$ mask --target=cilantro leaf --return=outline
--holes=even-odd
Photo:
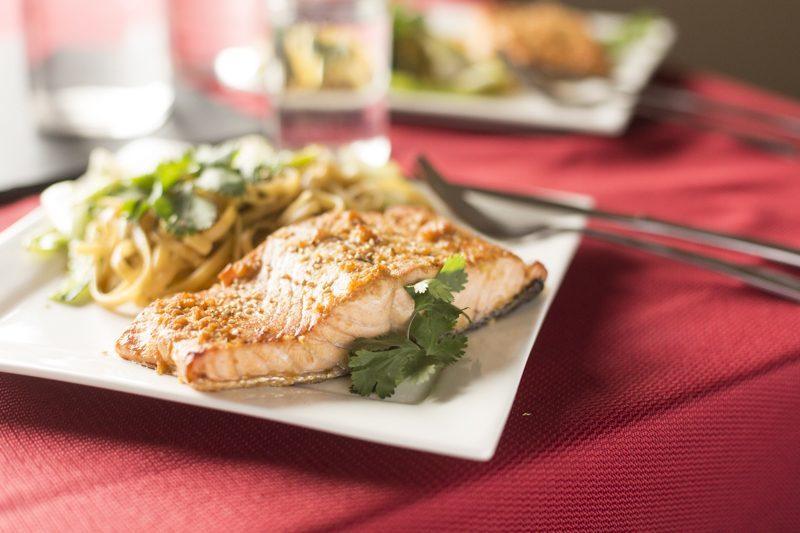
[[[413,293],[409,292],[413,298],[417,294],[422,294],[426,292],[436,299],[450,303],[454,300],[453,293],[462,291],[467,281],[467,276],[465,271],[466,261],[463,255],[458,254],[450,257],[446,260],[442,268],[434,278],[421,281],[413,285]]]
[[[167,220],[174,214],[174,208],[171,201],[162,191],[160,185],[157,185],[154,189],[149,201],[151,206],[159,218]]]
[[[121,213],[127,217],[130,221],[138,221],[150,207],[145,198],[129,198],[122,204]]]
[[[423,309],[417,308],[417,311],[413,317],[409,328],[409,332],[412,339],[426,350],[426,352],[430,352],[436,344],[441,336],[453,330],[461,311],[457,308],[449,303],[439,300],[424,302],[425,305]]]
[[[436,277],[404,287],[416,304],[405,333],[392,333],[371,339],[357,339],[350,353],[349,364],[352,381],[351,392],[365,396],[375,393],[382,399],[392,395],[401,381],[410,380],[420,383],[432,377],[438,369],[454,363],[464,355],[467,344],[467,335],[455,332],[457,321],[463,311],[452,304],[454,297],[453,292],[462,291],[468,278],[464,270],[466,262],[462,255],[449,257]]]
[[[176,235],[186,235],[200,231],[204,231],[213,226],[217,219],[217,206],[210,200],[201,197],[189,191],[179,191],[170,193],[169,200],[173,210],[172,214],[166,221],[168,230]]]
[[[445,366],[454,363],[464,355],[467,344],[467,339],[466,335],[461,335],[448,333],[439,337],[436,342],[429,351],[430,355],[440,364]]]
[[[446,260],[441,270],[434,279],[447,287],[452,292],[459,292],[464,289],[467,279],[467,275],[465,271],[466,263],[465,256],[458,254],[450,257]]]
[[[239,196],[245,193],[245,182],[241,175],[236,171],[220,167],[208,167],[203,169],[195,183],[196,186],[207,191],[221,194],[227,196]]]
[[[168,231],[179,236],[191,234],[209,229],[215,223],[218,213],[216,205],[208,199],[199,196],[190,190],[180,189],[169,193],[156,199],[153,206],[159,217],[165,220]]]
[[[132,178],[131,180],[131,184],[139,189],[143,192],[148,193],[152,190],[156,179],[156,175],[151,173],[152,174],[146,174]]]
[[[188,155],[179,160],[163,162],[158,165],[155,171],[155,175],[164,191],[168,191],[187,175],[191,161]]]
[[[160,163],[153,173],[138,176],[118,185],[114,190],[106,191],[105,195],[113,194],[123,199],[120,210],[129,220],[137,221],[151,208],[158,217],[165,221],[168,230],[177,235],[184,235],[205,230],[212,226],[217,217],[217,209],[214,203],[194,193],[194,187],[225,195],[232,196],[243,194],[245,190],[244,180],[235,170],[221,166],[202,166],[196,159],[196,153],[190,150],[180,159]],[[209,148],[203,156],[209,165],[218,165],[229,164],[237,153],[227,148],[223,151]]]
[[[428,284],[427,291],[433,298],[447,302],[452,302],[454,298],[450,288],[445,284],[436,278],[430,280],[430,283]]]
[[[351,369],[352,379],[351,391],[367,397],[374,392],[382,399],[392,395],[399,384],[406,376],[406,365],[421,354],[421,348],[410,342],[404,342],[399,345],[388,349],[375,351],[364,349],[358,350],[351,356],[349,364]]]

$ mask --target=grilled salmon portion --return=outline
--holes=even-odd
[[[198,389],[213,390],[262,384],[281,385],[318,381],[346,373],[348,348],[356,337],[373,337],[405,327],[414,309],[413,301],[403,286],[435,276],[447,258],[458,252],[466,257],[467,286],[455,296],[455,304],[477,323],[514,304],[530,288],[540,289],[547,272],[541,264],[526,265],[515,255],[488,242],[424,208],[394,207],[383,213],[346,211],[326,214],[278,230],[248,255],[220,273],[220,283],[205,291],[178,294],[156,301],[143,310],[118,340],[115,349],[124,358],[175,374],[183,381]],[[460,327],[466,327],[469,321],[462,317]]]

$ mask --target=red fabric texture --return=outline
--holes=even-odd
[[[800,522],[800,308],[715,274],[589,240],[583,242],[536,343],[495,458],[487,463],[476,463],[377,445],[265,421],[75,385],[4,374],[0,378],[0,530],[346,530],[709,530],[798,531]],[[391,132],[396,155],[406,167],[421,150],[453,177],[471,183],[520,191],[546,187],[592,194],[603,207],[655,215],[800,245],[800,163],[752,149],[724,136],[673,125],[636,123],[627,135],[616,140],[570,135],[495,135],[396,125]],[[693,87],[720,97],[800,113],[799,106],[717,78],[694,78]],[[36,203],[30,199],[0,209],[0,224],[6,225]]]

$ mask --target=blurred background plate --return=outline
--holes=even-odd
[[[470,95],[439,91],[393,88],[390,95],[391,108],[394,113],[424,121],[465,121],[480,124],[496,124],[586,132],[604,135],[617,135],[623,132],[631,118],[640,93],[666,56],[676,39],[676,30],[671,21],[658,16],[650,23],[642,36],[631,43],[615,63],[608,81],[600,78],[588,78],[583,80],[555,82],[540,88],[528,86],[516,94],[502,95]],[[599,37],[615,34],[629,16],[592,11],[590,18],[593,31]]]

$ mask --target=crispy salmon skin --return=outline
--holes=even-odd
[[[117,341],[116,350],[124,358],[177,375],[179,379],[198,389],[213,390],[262,384],[279,385],[323,380],[346,373],[349,345],[358,337],[374,337],[405,326],[415,306],[403,286],[434,276],[448,257],[459,252],[466,257],[468,282],[453,302],[477,323],[510,306],[533,286],[540,288],[547,274],[542,264],[527,265],[514,254],[483,239],[422,207],[392,207],[383,213],[346,211],[326,214],[279,229],[243,259],[228,266],[220,275],[220,282],[206,291],[182,293],[156,301],[142,311]]]

